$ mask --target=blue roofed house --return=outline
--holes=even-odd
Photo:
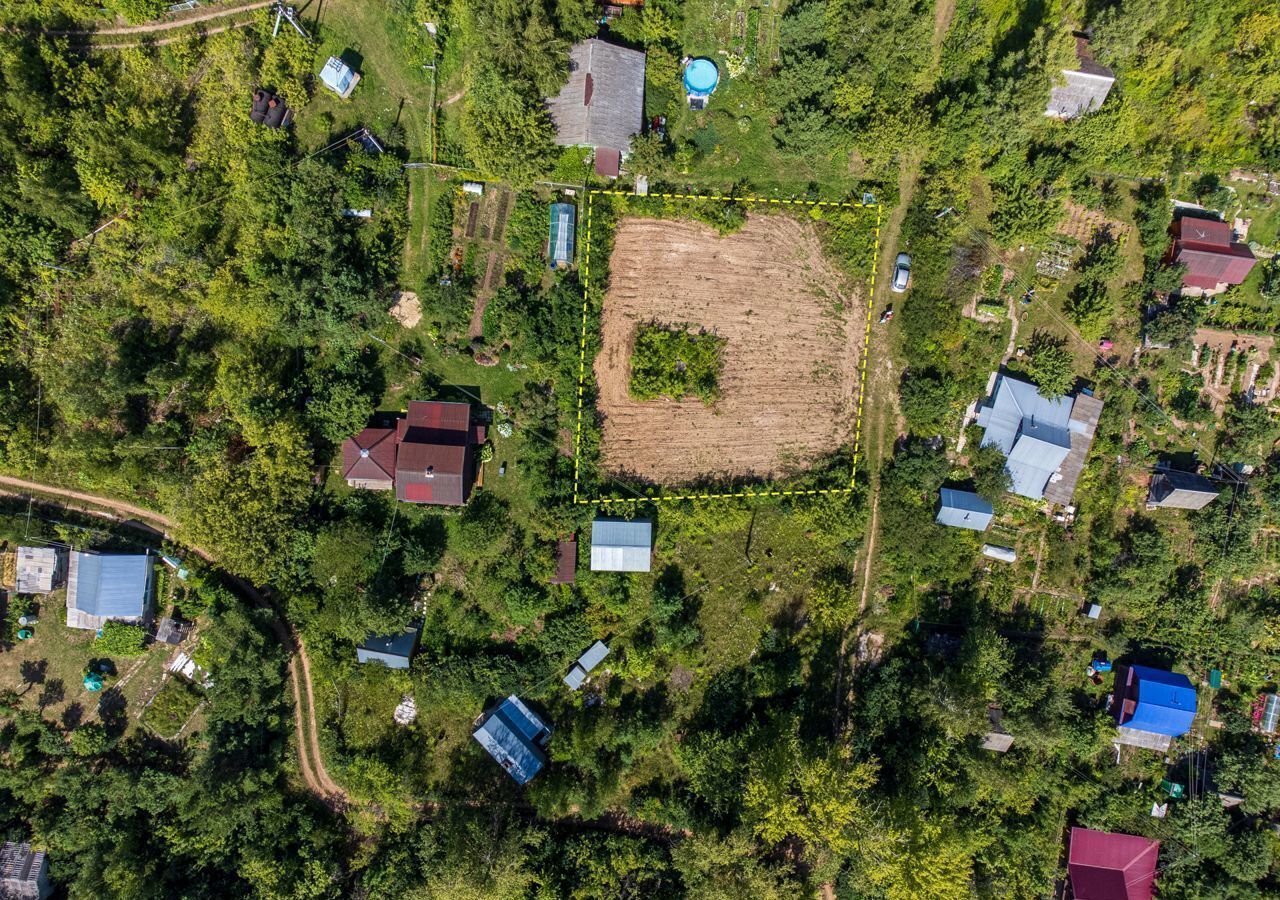
[[[482,716],[473,734],[475,739],[512,777],[517,783],[523,785],[533,778],[547,762],[543,748],[551,733],[550,727],[515,695],[511,695],[495,708]]]
[[[1172,740],[1189,732],[1197,710],[1196,692],[1189,679],[1184,675],[1140,665],[1118,665],[1116,669],[1111,710],[1117,721],[1119,743],[1163,751],[1167,750]]]
[[[984,532],[990,525],[994,511],[992,505],[976,493],[948,488],[942,488],[940,492],[940,504],[936,519],[938,524]]]
[[[575,248],[575,226],[576,208],[573,204],[560,202],[550,204],[550,227],[548,245],[548,256],[551,268],[567,268],[573,264]]]
[[[651,567],[652,547],[652,522],[644,519],[629,520],[601,516],[592,522],[590,570],[596,571],[649,572]]]
[[[68,627],[92,630],[97,630],[108,620],[142,625],[148,619],[155,568],[150,554],[109,554],[76,551],[71,553],[68,574],[66,607]]]
[[[357,658],[360,663],[379,662],[391,669],[408,669],[417,643],[421,627],[419,623],[413,623],[400,633],[391,635],[370,635],[357,646]]]
[[[1033,384],[998,374],[990,402],[979,409],[978,424],[985,429],[982,446],[996,446],[1005,456],[1013,493],[1034,500],[1046,499],[1063,505],[1069,504],[1092,442],[1103,403],[1085,392],[1075,397],[1044,398]]]

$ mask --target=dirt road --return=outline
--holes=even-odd
[[[62,30],[44,32],[51,35],[80,37],[97,36],[138,35],[171,30],[248,11],[262,9],[272,5],[276,0],[255,0],[253,2],[231,6],[216,6],[201,8],[183,16],[176,16],[156,21],[126,26],[114,26],[96,29]]]
[[[594,365],[600,388],[598,408],[603,418],[602,457],[608,471],[630,474],[658,484],[685,483],[707,476],[769,476],[799,470],[816,456],[850,442],[865,313],[856,291],[825,259],[813,224],[785,215],[750,215],[741,231],[722,237],[702,223],[628,217],[618,224],[611,263],[611,279],[602,314],[601,349]],[[697,398],[636,401],[629,394],[632,349],[637,328],[650,323],[710,330],[724,341],[718,400],[710,407]]]
[[[246,597],[274,614],[273,628],[281,642],[290,653],[290,668],[294,705],[295,730],[302,776],[309,789],[333,809],[345,805],[347,798],[344,790],[331,779],[324,765],[319,739],[311,677],[305,649],[299,635],[280,615],[272,603],[254,585],[227,573],[225,577]],[[168,538],[176,526],[169,517],[137,505],[89,493],[0,475],[0,493],[48,503],[55,497],[60,507],[119,521],[135,520],[148,530]],[[190,547],[204,561],[216,565],[216,560],[208,552],[196,547]]]

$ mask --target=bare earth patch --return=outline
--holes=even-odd
[[[723,237],[701,223],[625,217],[617,227],[608,289],[602,313],[602,349],[594,364],[600,391],[598,407],[603,419],[602,461],[605,470],[659,484],[674,484],[711,476],[778,476],[802,470],[812,460],[852,441],[862,321],[861,302],[840,272],[825,260],[814,224],[782,215],[751,215],[740,232]],[[636,401],[629,396],[630,358],[637,325],[653,320],[702,326],[725,338],[719,400],[710,408],[697,399]]]
[[[403,327],[407,329],[415,327],[421,320],[421,305],[417,294],[411,291],[400,291],[397,295],[395,304],[389,310],[390,315]]]

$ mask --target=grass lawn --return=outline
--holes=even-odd
[[[449,190],[450,186],[444,177],[428,169],[408,169],[407,174],[409,186],[409,228],[406,240],[401,279],[402,286],[415,290],[424,280],[430,256],[430,232],[429,225],[431,204],[444,190]]]
[[[404,130],[410,161],[430,161],[430,140],[431,75],[407,61],[399,18],[388,14],[387,4],[357,0],[330,0],[322,6],[319,33],[320,45],[316,53],[315,70],[317,74],[329,56],[339,57],[362,76],[352,95],[345,101],[318,83],[312,100],[297,114],[296,129],[300,146],[311,151],[332,142],[334,136],[348,133],[361,126],[370,127],[376,135],[383,136],[396,124]],[[315,20],[304,16],[308,24]]]
[[[24,707],[40,710],[47,719],[73,725],[79,722],[112,718],[112,706],[133,706],[159,677],[171,650],[167,645],[153,645],[143,656],[111,659],[116,675],[107,680],[106,690],[99,693],[88,692],[83,686],[84,670],[90,661],[107,658],[95,651],[93,632],[67,628],[65,624],[65,589],[41,598],[33,637],[0,652],[0,689],[14,689],[22,695]],[[130,715],[125,720],[129,729],[135,728],[136,720]]]

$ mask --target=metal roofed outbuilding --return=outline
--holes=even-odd
[[[360,79],[360,75],[355,72],[340,59],[331,55],[326,62],[319,75],[321,82],[341,98],[346,99],[351,93]]]
[[[569,54],[569,79],[557,96],[548,99],[547,105],[557,130],[555,142],[563,146],[587,146],[612,149],[623,155],[630,150],[632,137],[642,132],[645,82],[645,53],[593,38],[571,46]]]
[[[1147,508],[1170,508],[1196,510],[1204,507],[1219,496],[1219,487],[1207,477],[1192,473],[1173,470],[1163,470],[1153,475],[1147,500]]]
[[[48,878],[48,860],[44,850],[33,850],[30,844],[5,841],[0,847],[0,896],[6,900],[43,900],[53,893]]]
[[[19,546],[16,553],[16,592],[22,594],[41,594],[48,593],[60,586],[66,575],[67,561],[67,553],[54,547],[39,547]]]
[[[359,663],[379,662],[393,669],[408,669],[418,640],[420,626],[415,623],[398,634],[387,636],[371,635],[357,646],[357,658]]]
[[[1197,709],[1196,692],[1189,679],[1184,675],[1140,665],[1117,666],[1112,710],[1121,729],[1174,738],[1185,734],[1190,731]]]
[[[474,739],[508,772],[517,783],[523,785],[533,778],[546,763],[546,757],[540,745],[544,745],[551,732],[550,728],[515,695],[511,695],[494,709],[484,714],[473,734]]]
[[[107,621],[118,621],[140,625],[147,618],[153,580],[153,566],[150,554],[104,554],[76,551],[70,555],[66,612],[68,627],[92,630],[98,629]]]
[[[990,525],[994,512],[992,504],[974,492],[943,488],[940,492],[940,507],[935,521],[942,525],[984,532]]]
[[[652,544],[652,522],[644,519],[628,520],[610,517],[598,517],[592,522],[590,570],[596,571],[648,572],[651,568]]]

